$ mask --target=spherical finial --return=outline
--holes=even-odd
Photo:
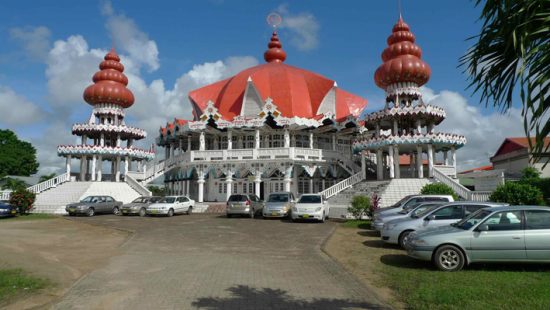
[[[274,12],[273,12],[269,14],[266,19],[268,24],[274,28],[277,28],[282,22],[282,17],[278,14]]]

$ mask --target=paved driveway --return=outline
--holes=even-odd
[[[98,216],[92,218],[78,217],[73,220],[132,231],[136,233],[121,247],[122,254],[113,257],[102,267],[92,272],[77,283],[55,308],[64,309],[114,308],[119,309],[357,309],[380,308],[380,304],[369,290],[332,260],[320,251],[320,246],[333,230],[335,223],[291,223],[286,221],[239,218],[228,219],[217,215],[197,215],[162,218],[119,217],[110,215]]]

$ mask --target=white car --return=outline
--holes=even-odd
[[[291,216],[292,221],[301,220],[317,220],[321,222],[325,222],[328,217],[330,208],[327,202],[322,195],[316,194],[303,194],[292,209]]]
[[[170,217],[176,214],[186,214],[191,215],[192,211],[195,204],[195,201],[191,199],[186,196],[166,196],[158,202],[151,205],[147,207],[146,211],[147,215],[165,215]]]
[[[381,231],[384,224],[392,220],[401,218],[405,218],[419,214],[423,212],[427,209],[435,206],[439,206],[445,204],[442,202],[428,202],[426,203],[420,203],[409,209],[404,209],[394,214],[387,214],[376,217],[373,223],[372,222],[372,227],[377,231]]]
[[[423,212],[406,218],[394,219],[384,224],[381,233],[381,237],[384,242],[393,244],[397,244],[403,247],[407,241],[409,234],[415,231],[446,226],[457,222],[472,213],[482,208],[501,206],[507,205],[498,203],[486,202],[470,202],[460,201],[429,208]]]

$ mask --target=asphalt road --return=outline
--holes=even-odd
[[[54,308],[59,309],[283,309],[363,309],[384,308],[371,291],[320,250],[321,246],[333,231],[335,223],[292,223],[287,221],[240,218],[227,218],[216,215],[194,215],[183,215],[170,218],[128,217],[108,215],[71,218],[75,221],[129,231],[134,233],[111,259],[76,283]]]

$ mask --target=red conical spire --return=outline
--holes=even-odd
[[[418,86],[424,85],[429,79],[431,72],[430,67],[421,58],[422,52],[419,46],[415,44],[415,36],[410,30],[409,26],[404,22],[400,14],[399,19],[392,29],[392,33],[387,40],[388,47],[383,51],[382,56],[383,64],[375,71],[375,82],[379,87],[384,89],[392,84],[406,82],[410,82],[414,83]]]
[[[286,57],[286,52],[282,49],[282,45],[279,39],[276,31],[275,30],[272,34],[271,40],[268,44],[268,49],[264,54],[264,58],[266,62],[279,62],[281,63],[285,61]]]
[[[118,105],[125,109],[134,104],[134,97],[131,91],[126,87],[128,84],[128,79],[123,73],[124,67],[120,62],[120,58],[113,47],[110,52],[108,52],[99,66],[100,70],[94,74],[93,79],[94,84],[87,87],[83,95],[85,101],[91,105],[102,104],[108,103]]]

